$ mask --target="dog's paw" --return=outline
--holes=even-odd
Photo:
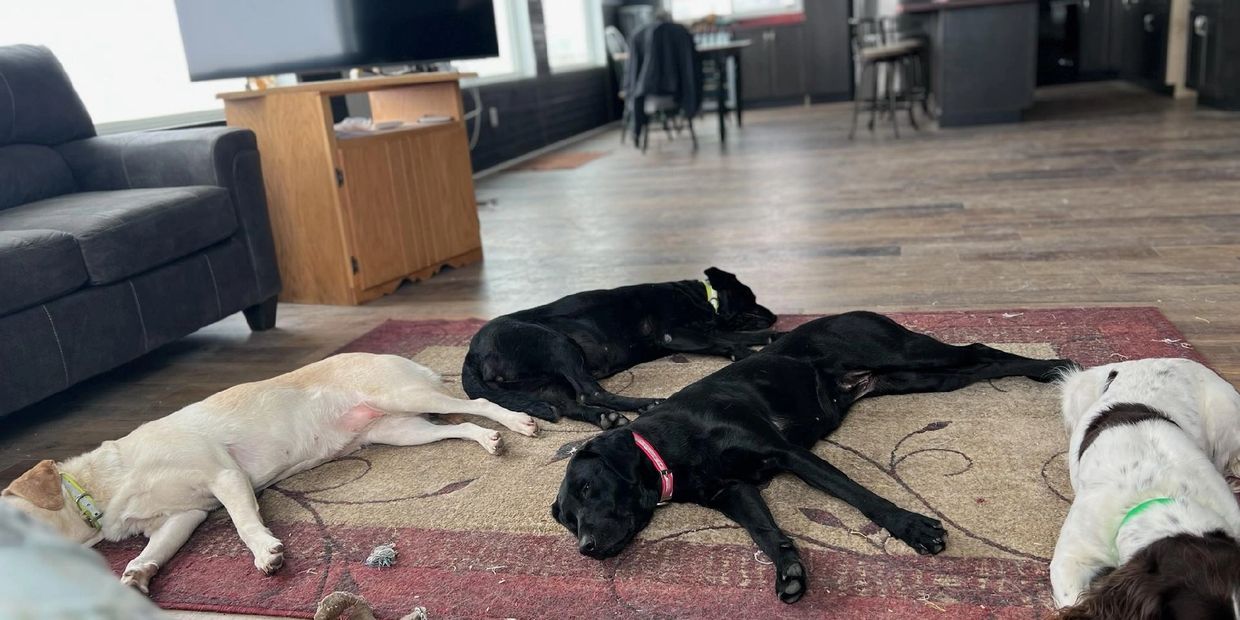
[[[606,430],[627,425],[630,421],[626,417],[619,413],[614,411],[608,411],[600,414],[598,424],[601,429]]]
[[[755,351],[747,347],[738,347],[730,351],[730,358],[733,362],[742,360],[754,354]]]
[[[500,432],[493,432],[484,436],[479,440],[479,444],[491,454],[497,456],[502,455],[505,449],[504,443]]]
[[[945,549],[945,540],[947,533],[940,521],[919,514],[903,511],[892,519],[885,527],[894,536],[922,555],[936,555]]]
[[[795,560],[777,568],[776,591],[781,601],[788,604],[795,603],[804,595],[806,588],[806,579],[807,575],[803,565],[799,560]]]
[[[527,415],[520,414],[513,417],[503,424],[508,428],[523,435],[531,437],[538,436],[539,427],[535,419]]]
[[[138,562],[135,560],[129,563],[121,576],[120,581],[123,585],[135,588],[145,595],[149,595],[149,584],[151,579],[158,570],[158,565],[153,562]]]
[[[643,414],[649,411],[663,402],[663,399],[651,399],[650,402],[639,408],[637,411],[639,414]]]
[[[270,541],[265,542],[254,555],[255,558],[254,563],[257,568],[266,575],[270,575],[274,573],[284,565],[284,546],[281,541],[271,536]]]

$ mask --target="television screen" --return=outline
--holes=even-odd
[[[175,0],[191,81],[236,77],[244,77],[303,71],[417,63],[498,56],[493,0]]]

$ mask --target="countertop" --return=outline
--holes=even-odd
[[[904,2],[899,5],[899,12],[904,14],[934,12],[936,11],[974,8],[1030,2],[1035,2],[1036,0],[926,0]]]

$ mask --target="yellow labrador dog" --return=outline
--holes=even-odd
[[[283,544],[263,525],[254,491],[338,457],[367,444],[418,445],[449,438],[472,439],[494,455],[502,448],[500,433],[470,423],[436,424],[423,417],[424,412],[482,415],[524,435],[534,436],[539,427],[527,414],[510,411],[482,399],[464,400],[449,396],[436,373],[400,356],[355,353],[338,355],[268,380],[236,386],[141,426],[125,437],[59,464],[45,459],[2,491],[3,499],[85,545],[143,534],[150,539],[143,551],[128,564],[120,580],[145,592],[154,573],[176,553],[212,509],[224,506],[244,543],[254,555],[256,567],[268,575],[283,565]]]

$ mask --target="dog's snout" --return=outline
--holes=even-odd
[[[593,536],[586,534],[579,537],[579,551],[583,554],[589,555],[595,553],[596,549],[596,542]]]

